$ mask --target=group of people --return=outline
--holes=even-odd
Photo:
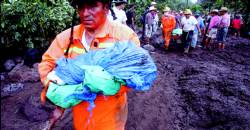
[[[162,35],[164,39],[164,47],[167,51],[171,42],[181,41],[184,53],[188,53],[188,52],[196,47],[198,40],[199,36],[203,36],[203,41],[201,45],[205,48],[209,48],[211,40],[213,42],[217,41],[218,49],[224,49],[225,45],[225,41],[228,31],[229,26],[231,25],[235,36],[240,36],[240,29],[243,23],[239,15],[236,15],[235,19],[230,23],[231,20],[226,7],[222,7],[220,10],[214,9],[210,12],[207,18],[203,18],[200,12],[198,11],[194,13],[189,9],[179,12],[173,11],[167,6],[163,9],[162,13],[162,17],[160,19],[158,14],[159,12],[156,7],[157,3],[153,1],[146,9],[142,16],[141,21],[143,24],[143,39],[147,44],[150,43],[150,38],[157,32],[159,25],[162,30]],[[135,28],[134,22],[134,18],[135,14],[130,12],[134,10],[135,6],[131,6],[128,11],[124,12],[125,5],[127,4],[127,0],[113,0],[114,6],[109,13],[108,18],[112,21],[117,21],[123,24],[127,25],[134,30]],[[158,24],[161,23],[161,25]]]
[[[215,41],[215,40],[219,43],[217,44],[219,49],[224,49],[225,43],[226,38],[230,24],[230,16],[226,7],[222,7],[220,10],[214,9],[210,12],[209,16],[209,20],[205,21],[201,16],[200,12],[195,12],[194,15],[190,9],[186,9],[184,12],[180,11],[179,13],[173,11],[168,7],[164,7],[163,14],[161,20],[162,34],[165,40],[164,45],[165,49],[168,50],[171,39],[176,39],[177,38],[181,39],[181,41],[184,53],[188,53],[188,52],[196,47],[199,36],[203,35],[205,40],[201,45],[206,48],[208,47],[211,40]],[[146,42],[149,43],[149,40],[155,31],[154,29],[158,29],[153,25],[159,21],[153,16],[157,16],[158,19],[157,10],[152,4],[145,18],[145,26],[146,24],[145,32]],[[235,35],[239,35],[239,31],[242,24],[238,16],[232,23],[232,26],[235,31]],[[178,36],[176,37],[174,32],[179,32]]]
[[[163,34],[164,40],[164,46],[166,50],[168,50],[171,39],[172,38],[181,38],[182,44],[183,42],[184,52],[188,53],[190,46],[194,49],[197,43],[198,35],[199,34],[201,34],[201,29],[204,29],[204,25],[203,20],[197,12],[193,17],[191,9],[187,9],[183,12],[177,13],[173,12],[169,7],[165,7],[163,10],[163,14],[161,18],[162,36]],[[150,7],[145,19],[145,35],[146,43],[149,43],[149,40],[154,33],[156,32],[158,24],[159,19],[157,19],[158,17],[157,10],[153,4],[152,3]],[[172,37],[173,35],[173,31],[175,35],[182,35],[181,37],[179,36]]]

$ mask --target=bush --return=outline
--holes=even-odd
[[[0,31],[2,36],[1,41],[1,47],[6,48],[16,46],[14,47],[25,48],[27,47],[32,48],[47,48],[52,39],[54,39],[55,35],[65,29],[69,27],[72,21],[73,9],[67,0],[62,0],[55,2],[51,0],[46,2],[43,2],[39,0],[14,0],[10,1],[7,2],[5,1],[1,3],[1,22]]]

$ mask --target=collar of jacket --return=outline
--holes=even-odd
[[[111,29],[110,26],[110,22],[107,18],[103,25],[96,30],[96,34],[95,38],[101,38],[108,37],[109,35],[109,29]],[[82,36],[85,29],[83,24],[80,24],[79,29],[75,29],[74,32],[73,40],[74,38],[74,40],[81,39],[82,39]]]

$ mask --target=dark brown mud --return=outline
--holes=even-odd
[[[154,84],[153,88],[149,91],[145,92],[137,92],[133,91],[128,94],[129,110],[127,125],[125,130],[216,130],[250,130],[250,40],[245,39],[234,40],[230,39],[228,45],[224,51],[214,50],[205,50],[198,47],[187,55],[184,55],[177,51],[169,51],[167,52],[157,48],[151,53],[158,67],[158,77]],[[42,106],[39,101],[39,95],[42,87],[40,83],[35,80],[28,81],[26,80],[10,80],[7,73],[1,73],[1,129],[4,130],[16,129],[21,130],[33,130],[41,128],[49,116],[49,112],[54,108],[50,105]],[[57,123],[54,129],[59,130],[69,130],[73,129],[72,124],[72,117],[69,110],[67,110],[62,120]],[[20,81],[24,86],[14,92],[4,92],[3,90],[9,83],[19,83]]]

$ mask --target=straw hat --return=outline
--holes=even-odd
[[[218,9],[214,9],[210,12],[213,13],[218,13],[220,11]]]
[[[164,12],[168,12],[172,10],[170,8],[166,6],[163,11]]]
[[[153,1],[152,3],[151,1],[151,5],[156,5],[157,3]]]
[[[224,11],[225,12],[229,11],[228,10],[228,8],[226,7],[221,7],[220,12]]]
[[[184,14],[188,15],[186,14],[188,14],[192,15],[192,11],[190,9],[186,9],[184,12]]]
[[[158,10],[153,6],[152,5],[149,9],[149,11],[151,11],[156,10],[154,11]]]

